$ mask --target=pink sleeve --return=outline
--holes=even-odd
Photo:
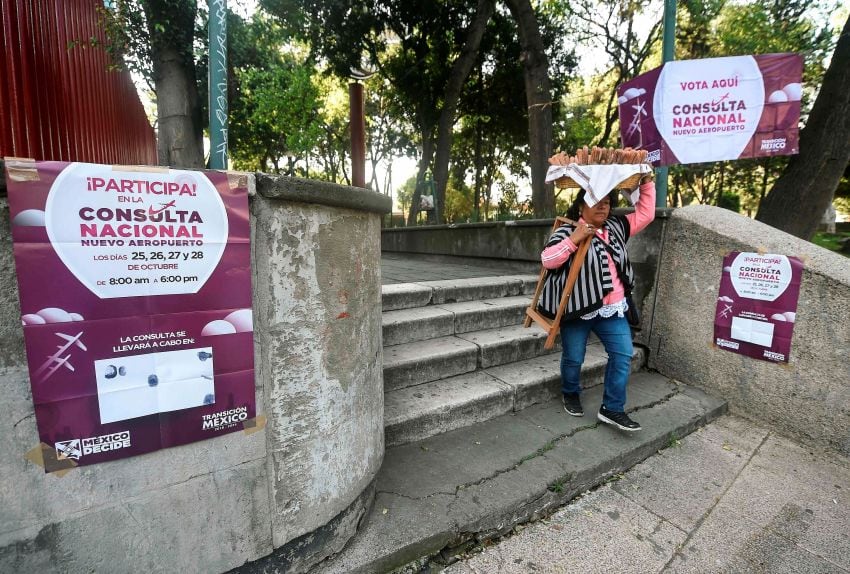
[[[543,266],[547,269],[556,269],[564,264],[577,249],[577,248],[570,238],[566,238],[562,241],[544,249],[541,255],[541,259]]]
[[[651,181],[640,185],[640,196],[634,213],[626,215],[630,225],[630,236],[635,235],[649,225],[654,220],[655,214],[655,209],[656,191],[654,182]]]

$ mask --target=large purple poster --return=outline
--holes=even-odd
[[[618,87],[620,127],[622,146],[648,150],[648,161],[657,166],[797,154],[799,150],[798,124],[800,116],[802,57],[796,54],[786,53],[749,56],[741,56],[669,62]]]
[[[724,259],[716,310],[714,336],[718,347],[754,358],[772,362],[788,363],[800,289],[803,264],[799,259],[782,255],[741,252],[731,252]]]
[[[245,428],[255,416],[255,398],[247,178],[232,174],[143,167],[7,160],[7,184],[23,327],[33,399],[40,440],[56,452],[44,460],[46,470],[98,463],[201,440]]]

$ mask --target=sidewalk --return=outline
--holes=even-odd
[[[678,441],[599,488],[580,497],[545,520],[514,529],[520,532],[443,570],[448,574],[603,573],[719,572],[789,574],[850,572],[850,460],[805,448],[741,418],[727,415]]]

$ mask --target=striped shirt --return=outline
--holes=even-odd
[[[573,228],[565,225],[567,231],[558,237],[566,236],[561,242],[555,237],[564,227],[558,229],[552,236],[541,256],[544,267],[550,271],[547,281],[555,274],[563,273],[556,284],[543,291],[549,296],[554,295],[555,301],[559,301],[570,266],[565,265],[578,248],[569,238]],[[634,235],[646,228],[655,218],[655,182],[648,182],[640,185],[640,196],[633,213],[624,216],[626,229],[624,246],[629,237]],[[580,309],[573,316],[580,316],[604,311],[609,307],[613,308],[624,303],[625,296],[631,291],[633,282],[633,272],[628,287],[623,285],[623,276],[615,263],[615,257],[607,257],[608,262],[607,266],[613,287],[610,291],[605,291],[601,305],[593,304],[585,313]],[[594,246],[605,248],[600,242],[611,243],[607,225],[599,229],[593,240]],[[538,308],[544,314],[553,318],[557,311],[557,304],[550,301],[545,304],[541,303]],[[595,251],[591,249],[588,253],[588,257]],[[571,302],[566,311],[573,307]],[[547,307],[554,309],[548,313]],[[557,293],[549,293],[554,289]],[[579,218],[579,224],[584,221]]]
[[[597,235],[593,238],[564,313],[563,320],[569,320],[602,308],[605,296],[614,290],[614,279],[611,268],[613,266],[626,294],[630,293],[634,283],[634,273],[625,247],[627,239],[630,235],[629,222],[625,216],[611,216],[606,221],[603,227],[608,236],[611,253],[605,248],[602,238]],[[565,264],[555,269],[550,269],[545,279],[544,286],[539,299],[538,310],[543,314],[551,318],[555,317],[573,259],[569,258]],[[568,224],[560,227],[554,232],[547,243],[547,248],[564,242],[576,228]]]

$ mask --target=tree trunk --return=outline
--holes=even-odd
[[[529,0],[507,0],[507,4],[517,24],[522,51],[521,58],[524,65],[524,79],[528,109],[530,162],[532,185],[532,200],[535,217],[553,217],[555,210],[555,202],[553,185],[544,183],[548,165],[548,159],[551,154],[552,136],[552,122],[550,81],[548,74],[548,59],[546,55],[536,16]]]
[[[724,191],[725,177],[726,166],[727,166],[726,162],[721,162],[719,173],[716,197],[717,204],[719,204],[723,195]]]
[[[488,154],[487,169],[485,173],[484,190],[484,222],[489,220],[492,195],[492,189],[495,173],[498,168],[495,164],[494,159],[495,153],[494,144],[491,142],[488,146]]]
[[[677,172],[673,174],[673,188],[672,207],[676,208],[681,206],[680,176]]]
[[[480,221],[480,212],[482,184],[481,163],[482,163],[481,150],[482,144],[481,121],[479,117],[476,119],[474,153],[474,190],[473,213],[473,221],[476,222]]]
[[[800,154],[791,158],[789,164],[759,207],[756,219],[801,238],[810,240],[831,200],[844,171],[850,161],[850,17],[847,18],[819,92],[812,108],[807,124],[800,134]]]
[[[448,166],[452,143],[456,108],[463,87],[477,58],[479,47],[488,22],[495,8],[492,0],[478,0],[475,17],[468,30],[466,40],[461,52],[453,65],[446,87],[439,119],[434,167],[436,213],[437,223],[442,223],[445,205],[445,200],[448,177]]]
[[[143,0],[143,5],[149,29],[157,108],[157,132],[158,160],[160,164],[176,167],[204,168],[203,153],[201,107],[198,94],[196,71],[193,56],[194,21],[197,10],[196,0]]]
[[[422,185],[433,155],[434,146],[430,132],[426,130],[422,135],[423,152],[419,164],[415,188],[411,202],[411,205],[408,217],[408,225],[415,225],[417,216],[419,212]]]
[[[614,123],[618,120],[618,109],[615,109],[614,102],[617,94],[616,90],[616,86],[623,82],[619,81],[615,84],[615,89],[610,93],[606,107],[605,116],[605,124],[603,133],[599,141],[598,145],[602,147],[607,147],[609,138],[610,138]]]
[[[762,172],[760,191],[760,200],[759,205],[763,202],[767,193],[767,186],[769,175],[767,161],[763,161],[765,162],[761,162]]]

